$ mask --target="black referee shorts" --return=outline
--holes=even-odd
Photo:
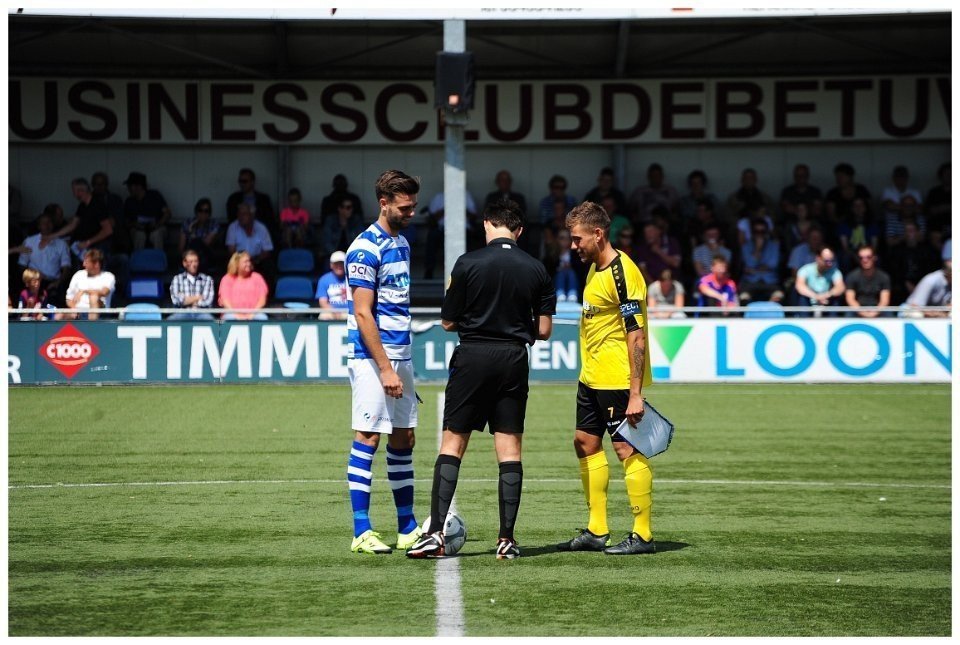
[[[578,381],[576,424],[576,428],[592,435],[603,437],[604,432],[610,433],[613,441],[625,441],[622,437],[613,433],[626,417],[626,411],[629,401],[630,389],[616,390],[599,390],[590,387]]]
[[[528,357],[526,346],[518,343],[462,343],[456,348],[450,361],[448,382],[445,389],[444,428],[457,432],[483,431],[488,424],[490,433],[498,432],[523,434],[526,406],[528,395]]]

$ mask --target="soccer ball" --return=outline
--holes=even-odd
[[[466,540],[466,526],[464,520],[458,515],[452,512],[449,512],[444,523],[444,528],[443,530],[445,545],[444,549],[445,555],[454,555],[459,552]],[[421,530],[425,533],[430,533],[430,517],[428,516],[424,522]]]

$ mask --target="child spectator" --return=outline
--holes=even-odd
[[[307,210],[301,207],[302,197],[299,188],[291,188],[288,192],[288,205],[281,213],[280,217],[284,246],[288,248],[305,246],[307,240],[310,217]]]
[[[47,292],[41,289],[41,275],[38,270],[27,268],[22,275],[23,281],[25,288],[20,292],[18,304],[18,309],[25,310],[33,310],[28,314],[21,315],[21,320],[47,320],[46,316],[42,313],[47,307]]]
[[[698,301],[698,307],[736,307],[738,303],[737,288],[736,283],[729,277],[727,261],[719,254],[713,258],[711,265],[711,272],[699,279],[697,286],[699,292]]]

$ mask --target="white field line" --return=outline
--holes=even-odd
[[[465,623],[465,617],[462,597],[459,558],[442,558],[436,561],[434,590],[435,594],[436,634],[439,637],[460,637],[464,635]],[[437,443],[438,453],[442,441],[445,394],[441,392],[437,398]],[[451,500],[450,511],[456,513],[456,496]]]
[[[130,487],[165,487],[188,486],[243,485],[280,485],[301,484],[312,485],[325,484],[342,485],[343,479],[239,479],[235,480],[195,480],[171,481],[113,482],[74,483],[8,484],[8,490],[47,489],[59,488],[67,489]],[[847,488],[933,489],[949,489],[953,487],[949,484],[927,484],[863,482],[790,481],[766,480],[677,479],[657,479],[656,484],[748,487],[755,486]],[[534,478],[524,477],[524,484],[536,483],[580,485],[579,479],[567,478]],[[460,478],[460,483],[493,483],[499,480],[491,478]],[[432,485],[432,478],[417,478],[416,482]]]

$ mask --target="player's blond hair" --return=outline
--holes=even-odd
[[[602,229],[607,237],[609,232],[611,221],[610,217],[604,208],[598,204],[587,201],[573,208],[566,216],[566,227],[571,228],[577,225],[581,225],[591,229]]]

